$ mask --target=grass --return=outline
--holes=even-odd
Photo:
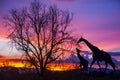
[[[76,70],[62,71],[46,71],[46,72],[43,79],[41,80],[120,80],[120,71],[107,73],[103,72],[101,72],[93,71],[89,73],[85,72],[87,73],[80,72],[80,70],[78,69],[74,69]],[[23,74],[19,73],[19,72],[17,68],[13,68],[4,70],[4,69],[1,68],[0,71],[0,80],[2,79],[3,80],[40,80],[37,78],[37,74],[34,73],[29,71],[30,72],[21,73]]]

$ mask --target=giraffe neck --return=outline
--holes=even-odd
[[[83,58],[77,51],[77,55],[80,60],[83,60]]]
[[[95,51],[98,50],[100,50],[95,46],[91,44],[91,43],[84,39],[83,41],[85,42],[85,43],[93,53]]]

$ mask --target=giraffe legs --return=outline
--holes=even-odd
[[[82,64],[81,62],[80,65],[81,73],[83,71]]]
[[[107,68],[108,67],[108,63],[106,61],[105,64],[105,72]]]
[[[88,70],[90,70],[92,66],[95,62],[95,60],[93,60],[90,66],[90,69]]]
[[[97,63],[100,69],[100,71],[102,71],[101,68],[99,61],[97,61]]]

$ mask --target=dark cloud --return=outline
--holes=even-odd
[[[108,53],[112,56],[120,56],[120,52],[110,52]]]
[[[0,0],[0,6],[4,6],[4,5],[9,3],[9,0]]]
[[[4,58],[4,56],[2,55],[0,55],[0,58]]]
[[[20,62],[25,61],[27,60],[23,59],[8,59],[8,61]]]
[[[6,0],[0,0],[0,8],[2,8],[6,2]]]
[[[8,1],[6,0],[0,0],[0,4],[2,4]]]

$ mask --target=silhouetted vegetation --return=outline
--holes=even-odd
[[[118,75],[120,75],[120,71],[113,72],[107,73],[103,72],[93,71],[89,73],[85,72],[80,72],[80,69],[71,70],[67,71],[48,71],[48,69],[45,73],[44,78],[40,79],[39,78],[37,74],[36,73],[27,71],[23,73],[20,73],[19,71],[20,67],[19,69],[12,67],[8,67],[4,68],[0,68],[0,79],[5,80],[120,80],[120,76]],[[3,71],[4,70],[6,71]]]

